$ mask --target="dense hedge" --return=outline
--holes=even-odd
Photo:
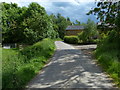
[[[64,38],[64,42],[72,44],[77,44],[79,40],[77,36],[65,36]]]
[[[53,53],[55,48],[54,41],[50,39],[45,39],[37,43],[35,43],[35,44],[24,49],[22,51],[9,49],[8,50],[4,49],[3,50],[3,54],[2,52],[3,57],[2,64],[2,88],[7,90],[9,88],[20,88],[25,86],[27,82],[28,82],[38,73],[40,69],[42,69],[45,64],[49,58]]]

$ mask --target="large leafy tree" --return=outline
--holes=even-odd
[[[108,28],[105,29],[107,33],[108,32],[109,32],[110,29],[111,31],[110,27],[112,27],[112,32],[108,33],[108,37],[106,38],[108,38],[108,42],[106,43],[111,43],[111,41],[115,41],[113,42],[116,43],[117,47],[118,45],[120,49],[119,43],[120,39],[120,1],[118,2],[99,2],[97,3],[97,7],[96,7],[92,10],[91,10],[87,13],[88,15],[91,14],[96,14],[98,19],[102,22],[101,26],[104,28],[105,24],[107,24]],[[102,43],[104,43],[103,41]]]
[[[59,37],[63,39],[63,38],[65,35],[65,30],[67,26],[72,24],[72,22],[71,22],[69,17],[66,17],[68,18],[63,17],[59,12],[56,16],[52,14],[50,15],[54,26],[54,30],[58,32]]]
[[[106,23],[108,27],[110,26],[114,28],[119,27],[120,25],[118,21],[118,20],[120,16],[119,13],[120,15],[120,1],[118,2],[98,2],[96,7],[88,12],[87,15],[92,14],[97,15],[97,19],[99,19],[99,22],[100,20],[102,26],[104,26]],[[115,30],[119,32],[120,29],[119,28],[115,29]]]
[[[32,36],[34,41],[32,42],[35,42],[47,37],[51,38],[55,38],[57,34],[57,33],[53,28],[52,21],[51,21],[49,16],[47,14],[44,8],[39,5],[40,4],[35,3],[31,3],[28,7],[28,8],[25,15],[26,15],[25,23],[27,23],[27,28],[25,28],[26,34],[26,35],[31,37]],[[31,41],[31,38],[27,38],[27,41]]]
[[[9,4],[5,3],[2,3],[2,29],[3,41],[6,42],[10,42],[8,43],[12,42],[10,43],[18,41],[21,39],[16,37],[19,37],[20,33],[19,34],[19,30],[20,18],[19,20],[20,14],[20,8],[16,5],[18,4],[13,3]]]
[[[3,33],[2,31],[3,37],[3,43],[27,43],[31,44],[40,40],[47,37],[54,38],[56,37],[57,33],[53,28],[52,22],[50,18],[47,14],[44,8],[40,6],[40,5],[36,3],[32,3],[27,7],[23,7],[21,8],[16,5],[18,4],[12,3],[10,4],[6,3],[2,3],[2,15],[3,13],[2,18],[2,27]]]
[[[65,35],[65,30],[68,25],[71,25],[71,23],[70,19],[66,19],[65,17],[61,16],[62,15],[58,13],[56,19],[56,23],[58,27],[58,29],[59,37],[63,39]]]

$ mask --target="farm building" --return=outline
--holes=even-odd
[[[78,35],[78,33],[82,32],[84,30],[84,26],[77,26],[71,25],[73,26],[68,26],[66,29],[66,34],[67,36],[74,35]]]

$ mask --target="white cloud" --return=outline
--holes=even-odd
[[[95,0],[25,0],[27,1],[23,0],[1,0],[1,2],[14,2],[12,3],[21,2],[72,2],[74,4],[78,4],[82,2],[95,2]]]
[[[95,0],[74,0],[79,3],[80,2],[95,2]]]
[[[42,3],[42,4],[46,3],[59,2],[69,2],[74,5],[80,5],[91,2],[95,2],[95,0],[25,0],[27,1],[23,0],[1,0],[1,2],[5,2],[9,3],[13,2],[11,3],[16,3],[20,6],[24,6],[21,4],[25,3],[29,3],[33,2]]]
[[[11,3],[16,3],[20,6],[23,7],[21,6],[26,6],[30,4],[32,2],[36,2],[38,3],[45,8],[48,14],[55,13],[53,14],[61,13],[61,15],[67,17],[71,17],[69,18],[73,21],[77,20],[76,19],[81,21],[82,22],[86,22],[87,19],[90,18],[95,21],[95,17],[93,16],[86,16],[86,14],[94,5],[94,0],[85,0],[87,1],[83,0],[28,0],[30,1],[26,0],[27,1],[23,0],[2,0],[2,2],[6,2],[8,3],[13,2]],[[59,4],[54,4],[57,3],[58,3],[59,1]]]
[[[11,3],[18,3],[20,1],[18,0],[1,0],[1,2],[5,2],[9,3],[13,2]]]

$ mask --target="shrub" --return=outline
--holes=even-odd
[[[99,42],[98,35],[95,36],[91,35],[93,36],[88,36],[86,32],[81,32],[78,34],[79,42],[80,43],[87,44],[94,43],[98,43]]]
[[[107,34],[103,33],[101,33],[100,36],[101,39],[105,39],[107,36]]]
[[[52,52],[53,53],[55,45],[54,47],[54,41],[50,39],[45,39],[40,42],[38,42],[33,45],[29,47],[27,47],[24,49],[20,51],[20,55],[21,54],[27,57],[29,60],[36,57],[41,56],[47,57],[51,56]]]
[[[120,53],[119,42],[119,38],[116,37],[118,37],[116,32],[115,31],[111,31],[107,34],[109,35],[104,37],[106,38],[102,38],[102,39],[99,43],[95,52],[95,55],[98,61],[102,66],[105,70],[107,72],[111,75],[110,76],[114,78],[116,84],[120,87],[120,77],[119,79],[120,75],[120,68],[119,70],[120,66]]]
[[[26,84],[26,83],[30,81],[30,79],[32,79],[36,73],[38,73],[41,68],[42,70],[42,68],[45,64],[49,58],[53,53],[55,48],[54,41],[50,39],[45,39],[41,41],[34,44],[34,45],[27,47],[20,51],[18,50],[7,50],[3,49],[3,54],[2,52],[3,57],[2,66],[2,78],[3,82],[2,83],[2,88],[4,89],[11,88],[15,89],[13,88],[21,88],[21,87],[23,88]]]
[[[81,43],[86,43],[87,41],[87,37],[85,33],[84,32],[80,32],[78,35],[78,37]]]
[[[110,75],[114,80],[116,84],[120,87],[120,78],[119,80],[120,74],[120,68],[119,70],[120,66],[120,62],[118,60],[120,59],[116,56],[118,55],[118,51],[116,50],[112,50],[110,53],[110,49],[108,52],[107,50],[105,51],[104,52],[97,49],[97,52],[95,54],[97,55],[97,59],[98,61],[104,69],[104,70],[110,74]]]
[[[78,38],[77,36],[65,36],[64,38],[64,42],[72,44],[77,44],[79,39]]]

